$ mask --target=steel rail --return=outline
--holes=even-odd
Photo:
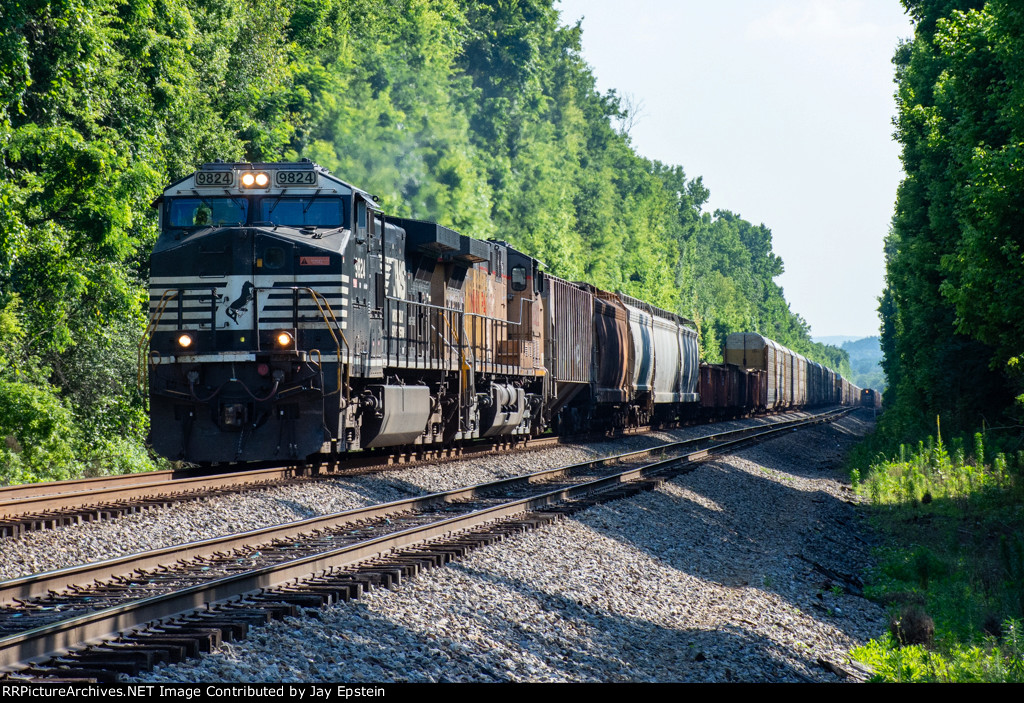
[[[0,520],[14,522],[23,518],[43,521],[59,518],[60,514],[130,505],[132,501],[158,500],[171,497],[179,499],[193,493],[199,496],[203,491],[268,485],[274,482],[307,477],[330,477],[340,475],[342,471],[355,470],[381,465],[382,461],[393,462],[397,455],[367,454],[348,457],[342,470],[323,470],[324,464],[301,465],[297,464],[218,472],[214,469],[183,469],[0,487]],[[507,438],[481,447],[470,445],[462,448],[457,456],[448,455],[445,450],[425,447],[398,454],[397,463],[413,463],[412,454],[423,453],[426,460],[466,458],[495,451],[511,444],[521,444],[524,440]],[[528,448],[539,448],[553,442],[573,441],[574,437],[565,439],[541,437],[528,440]]]
[[[229,487],[259,484],[302,476],[302,470],[294,466],[269,469],[262,469],[186,478],[167,476],[175,472],[159,472],[118,477],[123,480],[102,482],[96,479],[86,479],[71,485],[58,486],[55,493],[27,495],[28,491],[19,486],[14,488],[22,490],[0,492],[0,518],[11,519],[50,512],[67,511],[89,508],[151,498],[155,499]]]
[[[687,454],[667,458],[619,473],[492,506],[319,553],[217,579],[208,583],[111,607],[26,631],[0,639],[0,670],[13,670],[19,666],[68,651],[81,644],[100,641],[122,631],[136,629],[146,623],[180,615],[215,602],[254,593],[299,579],[309,578],[442,537],[446,537],[484,525],[644,478],[674,465],[694,462],[709,456],[738,448],[797,427],[826,422],[850,410],[841,410],[753,432]],[[544,474],[553,475],[578,467],[611,461],[694,441],[687,441],[533,473],[528,475],[337,514],[326,518],[348,520],[368,518],[371,513],[382,515],[408,511],[410,504],[430,505],[461,500],[509,483],[537,480]],[[261,539],[275,529],[286,529],[293,536],[300,532],[308,532],[315,519],[187,545],[196,549],[207,549],[220,540],[233,540],[257,534]],[[108,567],[115,561],[124,569],[131,557],[90,566]],[[45,575],[51,578],[76,569],[67,569]],[[156,550],[165,555],[169,552],[180,558],[182,553],[172,550]],[[14,580],[26,586],[27,578]],[[137,561],[130,571],[142,568]]]
[[[747,428],[711,434],[624,453],[561,466],[445,491],[266,527],[244,532],[56,570],[0,581],[0,604],[37,597],[73,586],[82,586],[97,580],[121,577],[134,572],[163,566],[170,562],[188,560],[234,549],[244,546],[255,546],[354,523],[427,508],[435,505],[470,499],[490,491],[520,484],[540,483],[573,472],[624,461],[635,460],[644,455],[677,450],[704,442],[724,441],[721,446],[730,446],[727,438],[754,439],[816,420],[832,417],[838,410],[823,415],[773,424],[767,427]]]
[[[418,461],[460,459],[498,451],[512,444],[523,444],[523,439],[507,439],[482,446],[465,446],[455,453],[447,449],[422,447],[398,454],[369,453],[347,457],[343,467],[335,469],[324,468],[331,462],[286,465],[267,468],[221,471],[210,469],[193,469],[167,470],[124,475],[0,487],[0,520],[15,520],[19,518],[89,509],[122,504],[132,500],[157,499],[237,486],[252,486],[299,478],[327,478],[343,476],[348,472],[365,468],[409,464]],[[559,438],[541,438],[530,439],[528,448],[538,448]],[[420,453],[424,455],[422,459],[412,457]]]

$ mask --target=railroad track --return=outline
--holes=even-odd
[[[0,670],[12,676],[109,679],[209,649],[222,639],[244,636],[247,627],[309,607],[357,597],[366,587],[393,585],[427,567],[443,564],[470,550],[602,501],[613,499],[656,485],[692,462],[811,424],[832,420],[848,409],[763,428],[737,430],[454,490],[345,512],[118,559],[0,582]],[[87,642],[103,644],[81,648]]]
[[[440,462],[466,459],[516,449],[537,450],[560,443],[595,441],[607,436],[596,437],[546,437],[482,442],[476,445],[444,449],[427,448],[399,453],[368,452],[346,457],[343,464],[330,460],[280,465],[260,464],[254,468],[224,467],[203,467],[0,487],[0,538],[17,536],[28,532],[115,518],[155,508],[167,507],[175,503],[248,490],[293,484],[304,481],[356,475],[391,466],[406,466],[426,462]]]
[[[465,447],[390,454],[368,452],[346,458],[343,465],[331,460],[281,465],[260,465],[256,468],[212,467],[172,470],[0,487],[0,538],[19,535],[27,532],[114,518],[158,507],[166,507],[178,502],[242,491],[324,478],[357,475],[390,466],[405,466],[428,461],[437,462],[470,458],[524,446],[524,440],[506,440]],[[555,436],[530,439],[529,449],[538,449],[563,441]]]

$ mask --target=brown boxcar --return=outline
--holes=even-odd
[[[741,377],[743,380],[743,397],[742,402],[744,415],[754,412],[762,412],[764,409],[763,399],[766,392],[767,375],[765,371],[754,369],[741,369]]]
[[[700,364],[700,406],[704,417],[737,417],[745,415],[756,409],[761,394],[764,376],[764,371],[749,371],[732,364],[722,364],[718,365]]]
[[[699,384],[700,406],[704,416],[717,417],[724,408],[726,402],[724,389],[725,381],[724,367],[719,365],[701,364],[699,370]]]
[[[544,276],[543,289],[545,320],[544,338],[546,343],[545,355],[550,382],[549,412],[554,415],[584,389],[588,389],[592,379],[592,351],[594,347],[594,312],[593,294],[580,285],[549,276]]]

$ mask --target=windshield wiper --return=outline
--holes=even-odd
[[[203,205],[210,209],[212,214],[213,209],[213,205],[201,194],[196,190],[193,189],[192,191],[195,196],[201,201]]]
[[[225,188],[225,194],[230,197],[233,203],[237,206],[239,211],[242,216],[242,221],[236,224],[243,224],[247,216],[247,199],[242,196],[233,195]]]
[[[268,216],[271,215],[276,208],[287,191],[287,189],[283,189],[279,195],[274,202],[267,213]]]
[[[193,188],[192,192],[210,212],[210,221],[205,224],[206,227],[223,226],[229,223],[221,223],[218,225],[214,225],[212,220],[214,211],[214,205],[201,194]],[[245,200],[239,197],[231,196],[232,201],[237,205],[240,212],[243,216],[242,220],[233,224],[239,225],[244,224],[246,205]],[[224,192],[230,196],[229,191]]]
[[[323,190],[322,188],[318,188],[316,192],[311,196],[308,204],[303,210],[303,214],[304,216],[312,205],[315,200]]]

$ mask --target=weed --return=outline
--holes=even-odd
[[[1008,537],[1004,535],[1000,536],[1000,559],[1005,588],[1007,592],[1008,608],[1017,614],[1024,614],[1024,540],[1019,533]]]
[[[1008,620],[1003,623],[1004,637],[1000,640],[990,637],[979,645],[952,644],[939,651],[932,651],[921,645],[900,646],[891,634],[887,634],[851,652],[855,658],[873,667],[876,672],[874,680],[896,682],[999,682],[1024,683],[1024,628],[1019,620]]]
[[[888,546],[877,552],[879,567],[867,575],[865,593],[892,606],[891,632],[855,651],[857,657],[874,666],[881,681],[1024,681],[1024,631],[1020,619],[1024,614],[1024,451],[1019,443],[981,432],[943,439],[941,419],[936,417],[933,436],[899,445],[898,452],[868,460],[868,452],[861,453],[861,463],[849,470],[858,491],[869,498],[876,526],[887,536]]]

